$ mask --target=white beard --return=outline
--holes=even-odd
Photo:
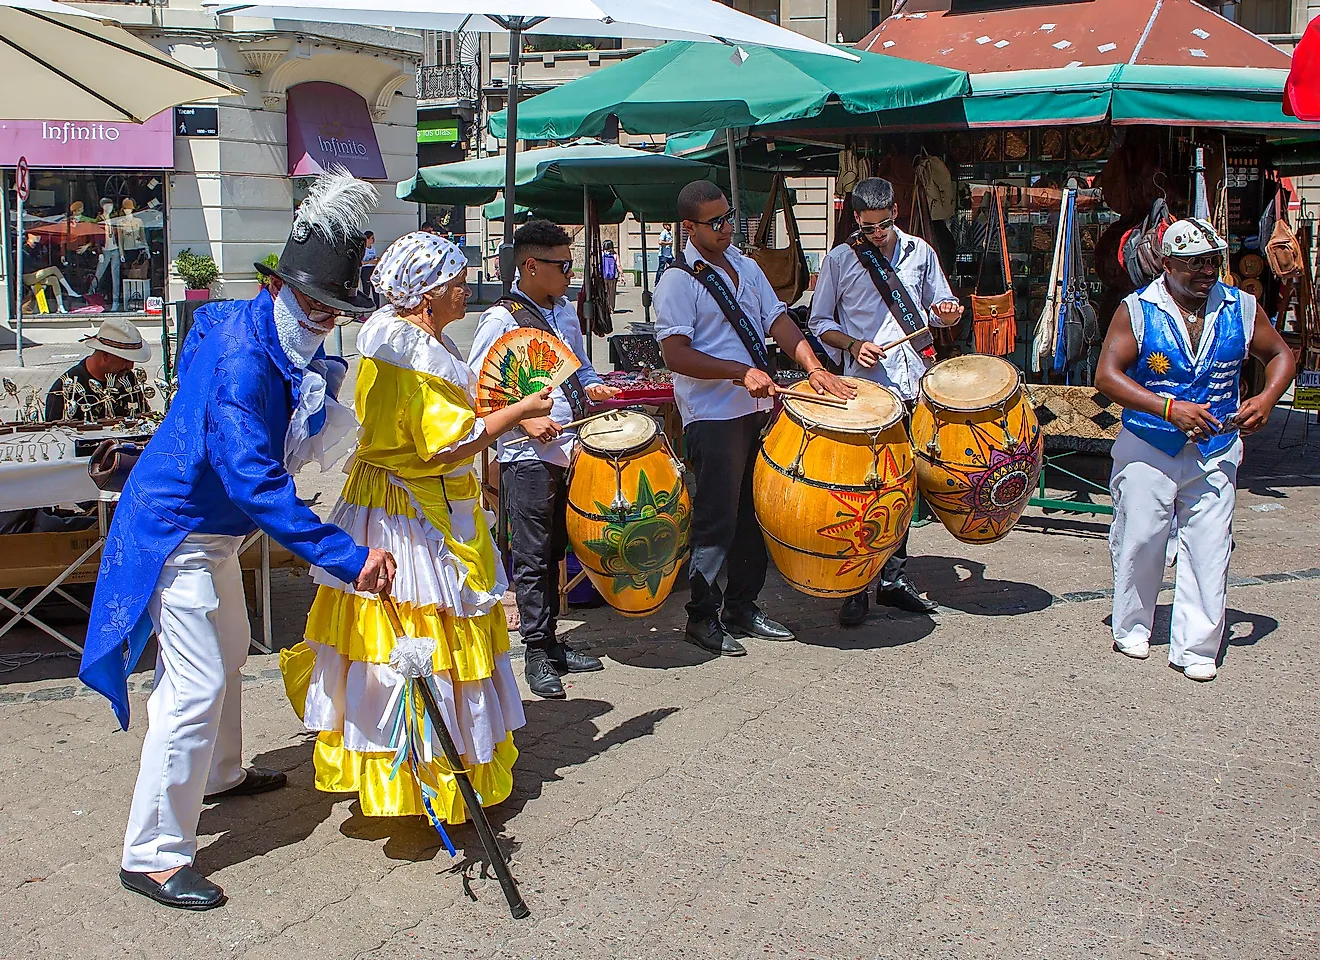
[[[311,322],[298,303],[290,287],[286,285],[281,288],[274,304],[274,323],[280,344],[290,361],[297,367],[305,369],[328,334],[313,331],[310,327]]]

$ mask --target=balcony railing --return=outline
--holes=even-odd
[[[417,81],[419,101],[477,101],[479,94],[476,80],[477,72],[475,65],[465,64],[426,65],[419,69]]]

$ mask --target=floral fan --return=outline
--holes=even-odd
[[[552,335],[532,328],[520,328],[508,332],[498,339],[487,353],[481,368],[477,388],[476,406],[478,415],[484,416],[547,388],[560,387],[580,366],[580,361],[566,344]]]

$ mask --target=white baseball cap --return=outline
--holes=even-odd
[[[1166,229],[1161,246],[1161,252],[1164,256],[1187,257],[1210,253],[1224,253],[1227,249],[1227,243],[1206,220],[1198,218],[1187,218],[1175,222]]]

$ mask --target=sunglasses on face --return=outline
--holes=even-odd
[[[536,257],[532,257],[536,262],[559,266],[563,274],[567,276],[571,274],[573,269],[573,261],[571,258],[562,260],[558,259],[547,259]]]
[[[717,233],[721,233],[727,228],[731,228],[734,220],[734,212],[731,210],[724,214],[708,220],[694,220],[693,223],[707,226]]]
[[[860,224],[858,229],[861,234],[869,237],[879,232],[886,231],[892,228],[896,222],[895,218],[890,218],[875,224]]]
[[[1187,257],[1170,257],[1192,272],[1204,272],[1212,270],[1217,273],[1222,269],[1224,261],[1223,254],[1206,254]]]

